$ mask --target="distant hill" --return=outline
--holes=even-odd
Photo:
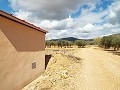
[[[66,38],[54,39],[49,40],[51,41],[55,41],[62,40],[66,40],[74,42],[76,40],[82,40],[89,41],[93,41],[95,39],[80,39],[73,37],[66,37]],[[116,34],[113,34],[108,36],[115,36],[116,38],[116,36],[119,37],[120,37],[120,33]]]
[[[89,41],[93,41],[93,39],[80,39],[73,37],[68,37],[66,38],[55,39],[51,39],[50,41],[54,41],[63,40],[67,40],[73,42],[76,40],[82,40]]]
[[[73,41],[74,42],[76,40],[80,40],[74,37],[68,37],[66,38],[55,39],[51,39],[51,41],[53,41],[64,40]]]

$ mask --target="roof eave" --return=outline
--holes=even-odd
[[[48,31],[41,29],[41,28],[29,23],[24,20],[22,20],[16,17],[11,14],[9,14],[1,10],[0,11],[0,15],[4,16],[4,17],[8,18],[17,22],[25,25],[34,29],[42,32],[46,34],[47,32],[48,34]]]

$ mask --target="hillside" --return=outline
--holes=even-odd
[[[95,39],[80,39],[73,37],[68,37],[64,38],[54,39],[49,40],[52,41],[65,40],[67,40],[73,42],[76,40],[82,40],[89,41],[93,41]],[[120,33],[116,34],[109,35],[107,36],[119,37],[120,37]]]
[[[82,40],[89,41],[93,41],[93,39],[80,39],[73,37],[68,37],[66,38],[54,39],[49,40],[51,41],[55,41],[62,40],[66,40],[74,42],[76,40]]]

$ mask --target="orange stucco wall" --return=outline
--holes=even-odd
[[[0,16],[0,90],[19,90],[26,85],[36,78],[43,72],[44,72],[45,66],[45,33],[38,31],[14,21],[11,20],[4,17]],[[32,69],[32,63],[35,62],[36,62],[36,68],[34,69]]]

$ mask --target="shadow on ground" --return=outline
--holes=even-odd
[[[108,53],[113,53],[113,55],[117,55],[120,56],[120,51],[110,50],[105,50],[103,51],[108,51]]]

